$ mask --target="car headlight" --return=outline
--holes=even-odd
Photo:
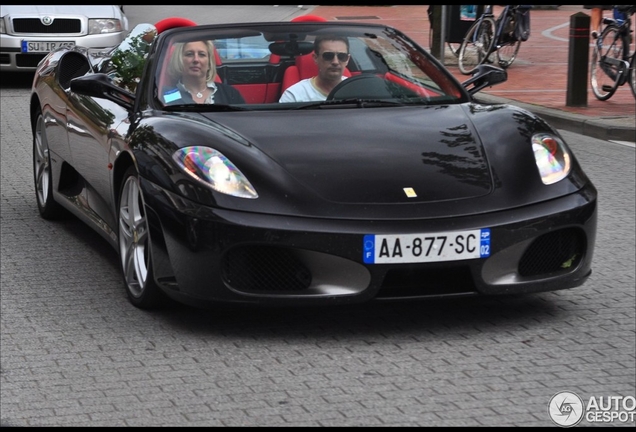
[[[5,28],[4,17],[0,17],[0,34],[5,34],[6,32]]]
[[[236,166],[226,157],[218,151],[208,147],[200,146],[184,147],[176,151],[173,156],[174,159],[184,171],[198,181],[218,192],[241,198],[253,199],[258,198],[258,194],[250,183]]]
[[[547,185],[555,183],[563,179],[569,174],[571,167],[571,157],[564,143],[558,138],[550,134],[544,133],[532,135],[532,145],[536,164],[543,183]]]
[[[113,33],[122,31],[122,27],[121,23],[119,19],[89,19],[88,24],[89,34],[102,34]]]

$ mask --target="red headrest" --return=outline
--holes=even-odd
[[[318,74],[318,67],[313,59],[312,55],[309,54],[296,57],[296,65],[298,69],[300,79],[310,78]]]
[[[325,22],[328,20],[324,18],[319,16],[313,15],[302,15],[304,16],[299,16],[292,19],[291,22],[304,22],[308,21],[321,22]]]
[[[169,17],[171,18],[166,18],[157,22],[155,25],[158,34],[166,30],[173,28],[180,27],[194,26],[198,25],[196,23],[188,19],[180,17]]]

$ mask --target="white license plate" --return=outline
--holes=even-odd
[[[431,233],[392,235],[365,235],[363,242],[363,261],[368,264],[413,263],[438,262],[485,258],[490,256],[490,228],[473,230]]]
[[[75,47],[75,42],[71,41],[30,41],[22,40],[21,51],[24,53],[47,53],[55,50],[61,47],[70,48]]]

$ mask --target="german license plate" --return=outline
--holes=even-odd
[[[363,262],[369,264],[418,263],[452,261],[485,258],[490,256],[490,228],[472,230],[415,234],[387,235],[365,235],[363,241]]]
[[[29,41],[23,40],[21,45],[21,49],[22,53],[47,53],[55,50],[61,47],[70,48],[75,46],[75,41]]]

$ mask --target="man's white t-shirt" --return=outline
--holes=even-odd
[[[309,78],[300,81],[297,83],[287,88],[278,101],[282,103],[291,102],[321,101],[326,100],[327,96],[314,85],[313,80],[315,78]],[[347,79],[343,75],[342,80]]]

